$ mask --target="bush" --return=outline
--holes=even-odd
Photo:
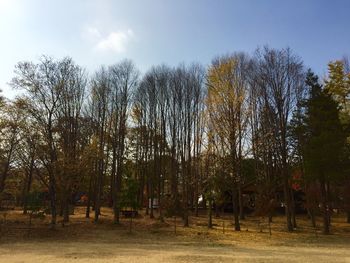
[[[41,193],[37,192],[32,192],[27,195],[27,209],[29,212],[29,225],[31,225],[32,218],[38,218],[43,219],[45,218],[44,205],[44,201],[41,195]]]

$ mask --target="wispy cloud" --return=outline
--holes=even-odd
[[[86,30],[86,36],[92,40],[96,40],[101,38],[102,37],[101,34],[97,28],[93,27],[87,27]]]
[[[106,38],[102,38],[98,43],[97,45],[97,49],[105,51],[112,51],[118,53],[123,53],[126,51],[126,47],[129,42],[134,35],[132,30],[128,28],[128,30],[124,32],[124,31],[111,32]]]
[[[87,27],[85,30],[84,35],[89,41],[93,43],[95,50],[106,52],[123,53],[127,51],[127,46],[134,37],[134,32],[130,29],[125,30],[113,31],[105,35],[102,34],[98,28],[92,27]]]

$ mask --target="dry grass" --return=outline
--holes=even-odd
[[[77,208],[75,215],[71,217],[71,222],[63,227],[59,224],[54,231],[49,229],[49,216],[43,220],[33,218],[33,226],[28,230],[28,216],[22,215],[18,209],[7,213],[6,222],[1,226],[0,251],[0,262],[119,262],[246,262],[350,262],[350,225],[346,224],[344,217],[335,217],[333,221],[333,234],[326,236],[310,227],[305,217],[298,218],[299,227],[294,233],[286,233],[283,217],[276,217],[271,225],[272,231],[271,237],[266,223],[258,227],[258,222],[265,220],[249,217],[241,223],[242,231],[238,232],[233,231],[231,215],[213,219],[214,228],[209,230],[206,226],[207,219],[205,215],[190,218],[190,228],[184,228],[178,218],[176,235],[174,231],[174,219],[167,219],[165,223],[160,223],[157,219],[152,220],[145,216],[141,216],[133,221],[133,231],[129,234],[129,219],[123,219],[120,226],[113,225],[111,209],[103,208],[100,223],[95,224],[89,219],[84,218],[84,208]],[[3,220],[3,212],[0,213],[0,220]],[[223,222],[226,226],[223,234]]]

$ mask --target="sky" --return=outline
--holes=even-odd
[[[244,51],[252,54],[256,48],[266,45],[275,48],[289,47],[304,60],[306,67],[311,67],[318,75],[325,76],[328,62],[350,54],[350,1],[344,0],[161,0],[0,0],[0,87],[5,97],[12,98],[17,94],[8,84],[14,75],[14,68],[17,62],[26,60],[37,62],[43,54],[59,59],[69,55],[77,63],[86,68],[90,74],[102,65],[114,64],[126,58],[133,60],[142,73],[146,72],[151,66],[165,63],[172,66],[182,63],[199,62],[207,66],[215,56],[240,51]]]

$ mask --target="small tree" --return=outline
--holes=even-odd
[[[139,186],[136,180],[130,177],[125,180],[125,183],[124,188],[121,194],[121,198],[120,203],[122,207],[126,208],[131,209],[130,220],[130,226],[129,230],[131,233],[132,227],[132,219],[135,214],[136,216],[136,212],[140,205],[138,201]]]
[[[205,184],[204,195],[206,200],[208,200],[208,228],[212,228],[213,227],[212,220],[212,215],[213,203],[215,200],[216,204],[215,204],[217,207],[217,199],[218,201],[220,195],[219,194],[218,188],[219,188],[221,182],[219,177],[217,174],[214,176],[208,177],[204,184]]]
[[[40,217],[44,217],[44,212],[42,211],[44,207],[44,203],[43,198],[40,193],[41,192],[34,192],[28,193],[27,198],[27,209],[29,212],[29,225],[31,225],[31,222],[34,214],[35,215]]]
[[[179,198],[172,198],[170,197],[163,200],[163,208],[165,208],[165,212],[167,217],[173,217],[174,219],[174,232],[176,235],[176,226],[177,228],[176,221],[177,217],[183,217],[184,210],[183,208],[183,204]]]

